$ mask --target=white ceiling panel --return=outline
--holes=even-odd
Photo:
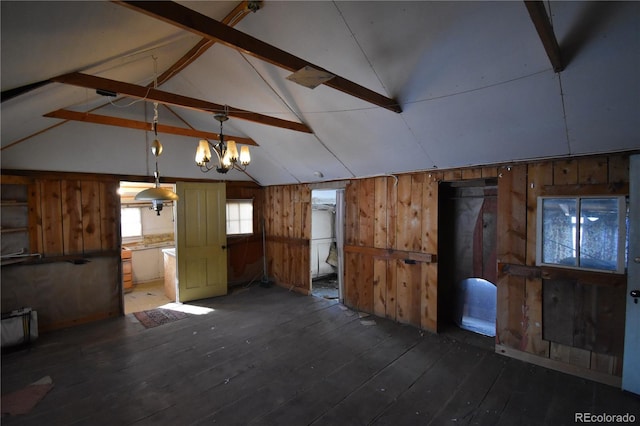
[[[557,76],[552,72],[546,72],[520,80],[454,96],[409,105],[403,114],[426,150],[430,153],[436,166],[443,168],[485,164],[568,154],[565,129],[562,117],[562,106]]]
[[[285,78],[292,72],[218,43],[160,86],[161,90],[308,125],[313,133],[293,131],[231,117],[224,125],[224,134],[255,139],[248,175],[240,172],[201,174],[193,159],[198,138],[160,134],[165,150],[160,160],[161,175],[170,177],[249,180],[268,185],[343,179],[389,173],[504,163],[551,157],[640,149],[640,2],[556,2],[546,3],[567,69],[555,74],[523,2],[339,1],[264,1],[257,12],[247,14],[235,28],[387,97],[398,100],[404,112],[398,114],[324,85],[311,90]],[[201,38],[196,34],[109,1],[55,2],[1,1],[2,168],[77,171],[146,176],[154,167],[148,148],[152,132],[44,118],[43,114],[63,108],[148,122],[152,119],[153,102],[118,98],[113,105],[92,90],[46,81],[73,70],[142,86],[183,57]],[[218,133],[219,124],[210,113],[176,106],[159,110],[159,123]],[[220,21],[239,4],[232,1],[196,2],[179,3]],[[26,86],[40,81],[46,84],[34,89]]]

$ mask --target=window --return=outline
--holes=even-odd
[[[122,238],[142,237],[142,231],[141,208],[121,208],[121,230]]]
[[[253,234],[253,200],[227,200],[226,207],[227,235],[249,235]]]
[[[626,199],[622,196],[613,196],[609,197],[538,197],[537,232],[537,265],[543,265],[624,273],[626,261]]]

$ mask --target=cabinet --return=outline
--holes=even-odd
[[[132,253],[130,249],[123,248],[121,252],[122,270],[122,274],[123,288],[125,293],[132,291],[133,287],[132,272]]]

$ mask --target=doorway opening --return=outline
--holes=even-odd
[[[340,206],[342,198],[342,190],[330,189],[314,189],[311,194],[312,202],[311,229],[311,253],[310,257],[311,271],[311,295],[337,301],[341,300],[341,251],[343,234],[340,230],[341,219],[343,210]]]
[[[122,181],[118,191],[121,202],[122,271],[123,305],[125,315],[130,313],[153,309],[173,301],[171,295],[167,293],[165,275],[165,252],[175,248],[175,214],[172,202],[166,202],[160,215],[151,209],[151,202],[136,201],[134,196],[142,190],[155,186],[151,183],[133,182],[126,182]],[[174,184],[160,184],[174,191]]]
[[[438,331],[451,332],[463,335],[460,330],[471,331],[477,335],[488,336],[485,344],[493,345],[493,339],[488,338],[495,336],[496,304],[496,281],[497,277],[496,262],[497,236],[497,178],[466,181],[441,183],[439,191],[439,219],[438,278]]]

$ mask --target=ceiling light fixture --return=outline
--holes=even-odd
[[[146,189],[135,195],[135,200],[146,201],[151,201],[152,205],[152,210],[156,211],[158,216],[159,216],[165,201],[176,201],[180,198],[174,192],[166,188],[161,188],[160,183],[158,165],[158,158],[162,153],[163,147],[159,140],[157,135],[158,115],[158,103],[154,101],[154,116],[152,125],[155,136],[153,143],[151,145],[151,151],[155,158],[155,172],[154,170],[155,187]],[[157,88],[157,77],[154,80],[154,88]],[[154,66],[156,59],[154,56]],[[157,76],[157,69],[155,75]]]
[[[152,210],[156,211],[158,216],[159,216],[165,201],[176,201],[180,198],[174,192],[167,188],[161,188],[160,186],[158,166],[158,157],[161,155],[163,148],[158,139],[155,139],[151,146],[151,152],[156,157],[154,177],[155,179],[155,186],[142,191],[135,196],[135,200],[144,201],[151,201],[152,205]]]
[[[234,168],[241,171],[245,171],[251,160],[248,146],[242,146],[239,154],[237,147],[236,142],[232,140],[226,141],[223,134],[223,122],[228,121],[228,113],[225,106],[225,113],[216,113],[213,118],[220,122],[219,142],[214,144],[205,139],[201,139],[196,150],[195,161],[197,166],[205,173],[214,169],[219,173],[223,174]],[[216,155],[218,159],[217,164],[211,164],[212,154],[212,150]]]

